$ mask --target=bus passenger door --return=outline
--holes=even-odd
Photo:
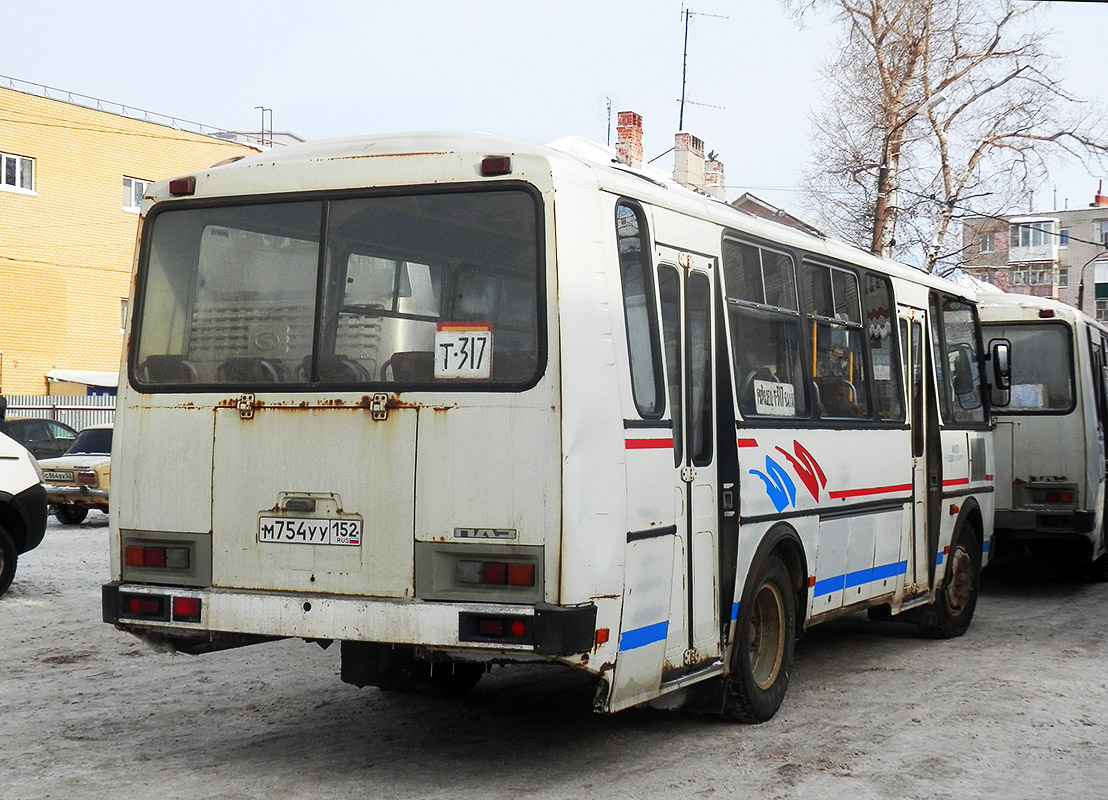
[[[672,677],[703,662],[717,659],[720,654],[717,465],[715,450],[715,413],[713,260],[683,252],[664,252],[658,275],[662,317],[662,331],[667,368],[668,391],[674,432],[676,550],[673,562],[674,576],[663,678]]]
[[[939,514],[942,494],[941,444],[939,437],[938,411],[935,399],[934,374],[930,355],[932,350],[928,342],[927,311],[901,305],[898,310],[903,365],[907,390],[907,410],[911,428],[912,496],[911,530],[906,581],[908,595],[927,591],[931,586],[938,541]]]

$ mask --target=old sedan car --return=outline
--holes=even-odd
[[[109,508],[110,462],[113,427],[110,423],[83,428],[66,453],[62,457],[40,460],[48,502],[60,523],[75,526],[85,519],[90,509],[97,509],[107,512]]]
[[[53,420],[36,418],[7,418],[3,424],[4,431],[8,436],[23,445],[38,460],[61,456],[66,452],[77,436],[77,431],[68,425]]]

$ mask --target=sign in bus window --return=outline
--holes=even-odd
[[[492,323],[439,323],[436,330],[434,373],[435,379],[464,379],[481,380],[490,378],[493,352],[492,339]]]

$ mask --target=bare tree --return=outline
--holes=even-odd
[[[817,135],[813,167],[807,176],[811,197],[826,227],[872,252],[916,261],[929,271],[959,263],[958,252],[943,253],[944,243],[961,208],[1000,214],[1045,179],[1047,159],[1063,154],[1096,161],[1108,154],[1108,145],[1091,134],[1096,122],[1089,110],[1065,92],[1052,73],[1055,62],[1044,47],[1048,33],[1035,25],[1037,5],[1007,0],[783,0],[799,18],[817,8],[830,8],[845,28],[840,54],[824,66],[825,105],[811,118]]]

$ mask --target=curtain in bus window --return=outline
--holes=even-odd
[[[663,404],[657,326],[653,321],[653,296],[650,283],[652,269],[645,220],[640,208],[621,202],[616,208],[616,227],[621,281],[633,396],[640,415],[646,418],[657,417],[663,413]]]
[[[803,417],[808,415],[805,368],[797,303],[795,268],[790,255],[725,238],[723,244],[723,277],[727,302],[727,313],[732,342],[737,401],[743,417]]]
[[[1030,324],[985,325],[986,336],[989,340],[1003,338],[1011,342],[1012,364],[1012,380],[1008,404],[1003,413],[1068,412],[1073,406],[1074,399],[1070,337],[1070,329],[1062,323],[1034,323]]]
[[[871,363],[870,367],[873,389],[873,405],[877,418],[885,420],[904,420],[903,397],[900,380],[901,372],[896,360],[894,313],[891,289],[887,279],[866,272],[863,276],[863,308]]]
[[[320,203],[286,203],[168,212],[155,217],[147,237],[151,243],[144,285],[137,363],[140,381],[155,383],[276,383],[294,380],[294,365],[311,352],[316,300],[315,288],[319,257]]]
[[[983,423],[985,419],[985,410],[983,402],[978,347],[979,340],[976,315],[972,306],[968,303],[950,298],[944,298],[942,322],[945,335],[945,355],[946,377],[951,405],[953,421],[960,423]]]
[[[809,373],[811,377],[818,412],[822,417],[843,418],[862,418],[870,415],[863,341],[866,333],[862,320],[857,277],[853,272],[805,262],[803,266],[805,293],[805,308],[813,349]]]

